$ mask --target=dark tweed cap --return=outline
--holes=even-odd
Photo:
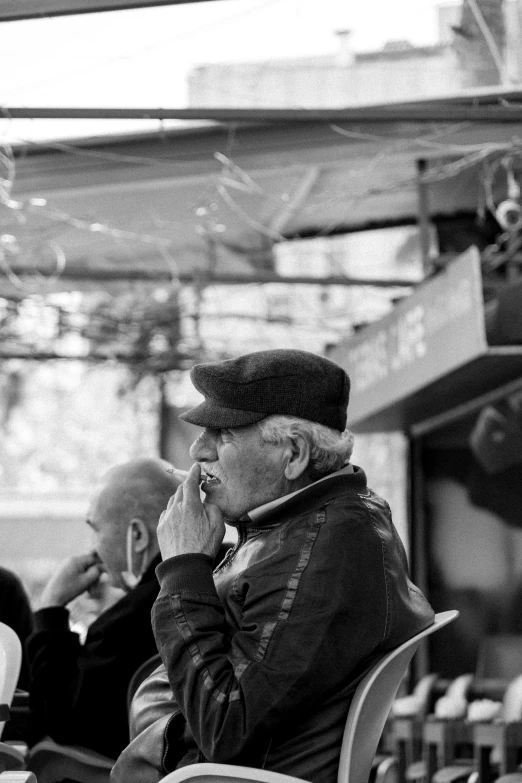
[[[345,428],[350,386],[349,377],[342,368],[329,359],[304,351],[285,349],[279,349],[250,353],[234,359],[196,365],[191,369],[191,379],[196,389],[205,396],[205,401],[181,415],[182,419],[202,427],[215,428],[247,426],[274,414],[294,416],[319,423],[342,432]]]

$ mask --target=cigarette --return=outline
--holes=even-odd
[[[174,468],[167,468],[166,471],[167,472],[183,478],[184,479],[188,475],[188,471],[186,471]]]
[[[166,472],[174,475],[184,481],[188,475],[188,471],[186,471],[174,468],[166,468]],[[201,495],[202,500],[204,499],[203,490],[200,489],[202,485],[206,479],[202,478],[199,484]]]

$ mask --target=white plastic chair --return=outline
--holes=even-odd
[[[16,687],[21,667],[22,649],[20,640],[16,633],[8,626],[0,621],[0,705],[3,710],[8,710],[11,704]],[[0,741],[0,772],[7,770],[22,770],[25,764],[25,755],[19,748]],[[5,723],[5,720],[0,723],[0,737],[1,737]],[[20,779],[17,783],[23,783]]]
[[[372,764],[385,722],[398,689],[413,656],[422,640],[457,618],[460,612],[454,610],[436,614],[434,624],[413,637],[384,656],[364,678],[356,689],[348,714],[341,751],[337,783],[368,783]],[[187,766],[164,777],[161,783],[181,783],[186,780],[192,783],[244,783],[251,780],[260,783],[305,783],[301,779],[265,770],[233,765],[209,763],[201,763]]]
[[[20,672],[22,655],[22,649],[20,640],[15,631],[5,624],[0,621],[0,705],[5,705],[8,709],[11,704]],[[0,738],[4,729],[5,721],[0,722]]]

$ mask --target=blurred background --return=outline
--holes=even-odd
[[[192,364],[273,347],[294,347],[329,355],[345,366],[353,380],[350,426],[357,432],[354,461],[367,471],[370,486],[387,499],[409,554],[414,577],[437,609],[461,608],[461,619],[441,642],[436,638],[422,665],[450,676],[474,667],[484,634],[521,632],[518,607],[522,570],[520,474],[521,300],[522,0],[368,0],[364,4],[331,0],[225,0],[162,3],[110,0],[0,1],[0,495],[1,564],[18,572],[33,600],[60,560],[90,546],[85,514],[96,481],[113,465],[139,456],[160,455],[184,469],[195,430],[176,416],[198,400],[187,375]],[[491,470],[490,445],[508,449]],[[460,644],[448,654],[449,638]]]

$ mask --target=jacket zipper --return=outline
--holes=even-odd
[[[246,540],[247,536],[245,531],[243,525],[238,525],[238,539],[234,547],[228,550],[223,561],[220,563],[213,573],[217,573],[230,565],[230,564],[235,557],[237,553]]]

